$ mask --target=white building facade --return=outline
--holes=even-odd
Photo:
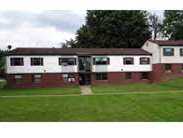
[[[6,72],[7,76],[8,84],[13,87],[51,87],[58,87],[67,85],[84,84],[116,83],[142,82],[150,82],[150,74],[152,71],[152,58],[151,54],[141,49],[74,49],[70,48],[66,49],[57,49],[49,48],[45,49],[27,48],[20,48],[14,50],[7,55],[6,60]]]
[[[159,80],[159,81],[165,78],[165,76],[182,76],[183,68],[183,41],[181,40],[173,41],[175,40],[149,40],[145,42],[146,43],[142,46],[142,50],[143,49],[151,53],[152,53],[152,59],[153,75],[155,78],[155,80]]]

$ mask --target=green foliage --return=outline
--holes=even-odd
[[[163,25],[163,30],[164,36],[168,37],[170,39],[174,40],[178,40],[183,39],[183,11],[179,10],[175,11],[176,10],[170,11],[172,10],[168,10],[164,12],[165,20],[164,18]]]
[[[63,44],[62,42],[62,48],[69,48],[76,47],[76,43],[75,40],[71,39],[70,40],[66,40]]]
[[[6,86],[7,82],[6,80],[0,80],[0,89],[4,88]]]
[[[76,39],[76,46],[78,47],[95,48],[93,47],[101,48],[105,48],[103,47],[110,48],[123,48],[128,47],[130,48],[141,47],[144,42],[151,37],[149,29],[149,26],[147,16],[147,12],[145,11],[124,11],[104,10],[106,11],[100,10],[93,10],[91,11],[87,11],[86,24],[81,27],[77,32]]]
[[[0,69],[4,69],[5,67],[5,55],[7,51],[4,51],[0,50]]]

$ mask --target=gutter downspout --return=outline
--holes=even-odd
[[[159,60],[161,64],[161,48],[158,44],[159,50]]]

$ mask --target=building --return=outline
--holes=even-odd
[[[152,62],[152,57],[151,53],[139,48],[130,48],[126,49],[118,48],[89,48],[91,49],[83,48],[18,48],[9,52],[6,58],[6,73],[8,85],[11,87],[25,88],[32,87],[59,87],[68,85],[101,84],[118,84],[136,82],[151,82]]]
[[[158,82],[172,78],[183,76],[183,40],[176,40],[178,41],[172,40],[149,40],[145,42],[146,43],[142,46],[142,50],[143,49],[151,53],[152,53],[152,79],[154,82]]]
[[[6,58],[6,74],[8,85],[11,87],[25,88],[32,87],[60,87],[69,85],[102,84],[121,84],[139,82],[158,82],[166,80],[177,77],[183,76],[183,40],[176,41],[164,40],[147,40],[141,48],[89,48],[91,49],[83,48],[18,48],[13,50],[9,52]]]

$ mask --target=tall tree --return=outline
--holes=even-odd
[[[64,48],[68,48],[77,47],[75,46],[76,44],[75,40],[71,39],[69,40],[64,41],[66,42],[61,43],[61,47]]]
[[[95,47],[102,48],[106,47],[109,48],[113,47],[116,48],[124,48],[128,47],[130,48],[141,47],[144,42],[145,41],[151,37],[151,34],[149,28],[147,13],[146,11],[130,11],[104,10],[96,10],[92,11],[87,11],[86,21],[86,25],[84,25],[77,31],[76,36],[76,46],[79,47],[84,47],[91,48]]]
[[[160,18],[155,14],[151,14],[149,17],[150,27],[150,29],[152,33],[153,40],[156,40],[158,33],[162,32],[161,31],[162,25]]]
[[[170,38],[168,39],[176,40],[183,39],[183,11],[178,10],[176,11],[168,10],[164,12],[164,16],[165,18],[163,22],[163,30],[164,36]]]
[[[5,67],[5,55],[7,51],[0,50],[0,70],[4,69]]]

